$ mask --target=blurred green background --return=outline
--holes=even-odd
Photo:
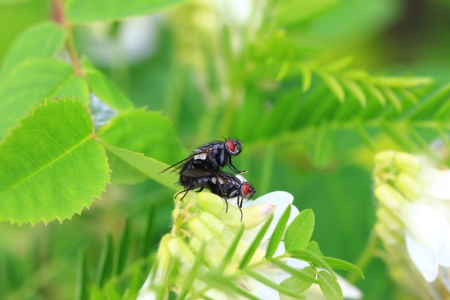
[[[245,177],[258,189],[258,195],[277,190],[284,190],[294,195],[298,209],[312,208],[316,216],[316,226],[313,238],[318,241],[324,254],[355,263],[364,248],[375,220],[375,202],[371,190],[371,158],[374,153],[361,142],[353,130],[337,130],[333,132],[335,156],[320,168],[313,162],[306,145],[295,135],[282,135],[269,138],[257,138],[250,133],[258,126],[258,113],[250,106],[242,108],[238,116],[223,117],[230,113],[222,106],[214,107],[214,102],[195,83],[204,80],[213,85],[220,85],[220,78],[197,76],[198,61],[196,55],[207,53],[216,41],[199,42],[202,37],[189,28],[198,21],[206,22],[199,4],[179,7],[164,16],[156,15],[149,19],[141,18],[137,21],[98,23],[74,27],[76,45],[80,55],[85,55],[121,88],[137,107],[147,106],[149,110],[160,110],[174,121],[175,128],[187,151],[202,143],[228,135],[243,140],[244,152],[233,160],[237,168],[249,170]],[[0,223],[0,262],[4,267],[0,276],[4,288],[0,290],[0,299],[69,299],[75,295],[77,255],[80,249],[86,250],[89,275],[94,277],[106,235],[111,233],[116,246],[126,221],[130,217],[131,241],[135,250],[149,237],[155,250],[160,236],[169,230],[172,208],[171,191],[149,180],[132,186],[108,185],[105,193],[88,209],[61,224],[57,223],[19,226]],[[286,29],[296,39],[318,51],[323,59],[334,59],[349,55],[353,56],[353,65],[376,74],[410,74],[435,77],[439,84],[450,81],[450,0],[342,0],[337,2],[331,1],[329,7],[297,22],[286,17]],[[17,36],[29,26],[49,18],[51,4],[44,0],[35,0],[0,7],[0,62]],[[364,293],[366,299],[395,299],[395,289],[381,260],[376,258],[365,269],[366,278],[357,283]],[[145,232],[148,215],[153,212],[155,222],[151,233]],[[271,89],[267,87],[267,106],[271,105],[270,98],[282,97],[282,93],[271,95]],[[261,88],[249,85],[245,97],[252,97],[252,90]],[[128,263],[132,263],[139,255],[130,252]]]

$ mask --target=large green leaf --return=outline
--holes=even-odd
[[[44,22],[30,28],[20,35],[9,50],[5,58],[4,58],[2,66],[0,70],[0,82],[4,79],[7,74],[18,64],[28,59],[35,58],[48,58],[54,56],[62,47],[66,36],[66,32],[63,28],[52,22]]]
[[[141,153],[148,157],[164,162],[171,163],[178,161],[186,156],[182,146],[175,134],[172,123],[168,118],[163,116],[158,112],[148,112],[143,109],[136,109],[127,111],[116,116],[100,129],[98,133],[99,138],[108,144],[117,147]],[[128,167],[116,155],[111,157],[112,161],[111,167],[113,171],[113,180],[117,179],[116,183],[124,183],[131,184],[143,180],[141,172],[137,173]]]
[[[83,71],[86,76],[90,86],[95,95],[102,101],[114,109],[121,111],[131,108],[133,108],[133,103],[121,92],[117,86],[113,83],[104,75],[99,71],[90,65],[88,61],[85,58],[83,61]]]
[[[25,115],[31,107],[36,105],[43,101],[45,97],[61,96],[74,97],[84,103],[88,103],[88,90],[87,85],[82,78],[74,74],[72,67],[68,63],[52,59],[34,59],[25,61],[12,70],[3,82],[0,83],[0,116],[0,136],[6,135],[8,128],[11,128],[17,124],[17,119]]]
[[[56,218],[61,221],[72,216],[91,204],[94,198],[100,196],[109,180],[109,170],[105,153],[100,143],[93,139],[93,128],[91,119],[85,107],[77,101],[66,99],[55,101],[47,101],[33,109],[32,113],[20,120],[20,125],[13,129],[0,145],[0,221],[8,220],[12,223],[36,223],[40,221],[48,222]]]
[[[106,144],[105,143],[105,148],[119,158],[143,174],[150,178],[175,191],[180,189],[174,184],[178,181],[177,175],[175,173],[167,172],[160,174],[159,173],[163,170],[168,167],[168,165],[154,159],[145,156],[141,153],[138,153],[119,148]]]
[[[150,0],[152,1],[144,0],[99,0],[95,1],[87,0],[69,0],[66,4],[66,10],[67,18],[72,22],[85,22],[103,20],[117,20],[132,16],[150,14],[162,11],[185,1],[187,0]]]

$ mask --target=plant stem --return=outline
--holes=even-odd
[[[356,265],[361,271],[365,271],[364,270],[375,255],[375,253],[378,247],[379,238],[378,237],[374,230],[371,231],[371,232],[365,248],[358,259]],[[347,279],[350,283],[355,284],[360,278],[357,274],[353,273],[351,273],[347,278]]]
[[[52,0],[52,17],[55,22],[59,24],[66,29],[67,33],[66,45],[66,49],[70,57],[72,65],[76,74],[82,76],[83,74],[79,61],[74,41],[70,24],[68,24],[65,17],[63,0]]]

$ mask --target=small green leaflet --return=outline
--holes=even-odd
[[[295,293],[299,294],[304,291],[308,289],[311,286],[313,282],[302,279],[295,276],[291,276],[280,283],[280,287],[281,286]],[[311,277],[315,276],[315,272],[313,268],[311,267],[307,267],[299,271],[301,273],[307,276]]]
[[[37,105],[44,100],[44,97],[64,96],[77,98],[82,103],[87,104],[89,93],[87,85],[82,78],[74,74],[72,66],[65,62],[53,59],[32,59],[22,63],[12,70],[6,78],[0,84],[0,116],[0,138],[7,133],[7,129],[14,127],[17,123],[17,119],[24,116],[28,112],[30,108]]]
[[[308,244],[313,232],[315,219],[314,214],[311,209],[306,209],[301,212],[293,221],[289,226],[286,231],[284,239],[285,246],[287,252],[291,252],[293,250],[303,250]]]
[[[272,258],[283,236],[287,222],[288,222],[291,211],[291,205],[288,205],[286,209],[281,217],[278,222],[276,227],[273,232],[268,244],[265,257],[268,259]]]
[[[338,300],[343,299],[343,295],[342,290],[338,282],[337,283],[337,278],[330,274],[329,272],[325,271],[320,271],[318,274],[319,284],[320,288],[327,300]]]
[[[331,268],[336,269],[344,270],[352,272],[358,275],[362,278],[364,278],[364,274],[363,273],[359,268],[352,264],[343,260],[337,259],[338,258],[327,257],[323,257],[324,261],[328,263]]]
[[[27,59],[36,58],[49,58],[55,56],[60,51],[63,46],[66,35],[65,29],[52,22],[43,22],[28,29],[18,37],[4,58],[2,66],[0,70],[0,82],[2,82],[9,72],[16,66]]]
[[[120,91],[118,87],[114,84],[104,75],[98,70],[91,66],[89,62],[85,59],[83,59],[83,71],[89,83],[90,87],[93,92],[101,101],[105,103],[112,108],[116,110],[121,111],[128,109],[133,108],[133,103]]]
[[[134,168],[148,177],[175,191],[180,190],[175,184],[178,180],[177,175],[173,173],[167,172],[160,174],[159,173],[163,170],[168,167],[168,165],[154,159],[147,157],[140,153],[133,152],[125,149],[115,147],[111,145],[105,144],[105,148],[109,151]]]
[[[101,140],[110,145],[142,154],[149,158],[155,159],[159,161],[170,163],[176,162],[187,156],[180,142],[177,137],[172,124],[168,118],[163,116],[158,112],[149,112],[144,109],[134,109],[121,113],[113,118],[99,130],[98,135]],[[134,184],[145,179],[149,175],[138,170],[113,152],[108,150],[108,155],[110,159],[113,173],[112,178],[114,183],[119,183]],[[158,169],[158,173],[164,169]],[[176,182],[176,178],[172,183],[172,185]],[[164,174],[159,175],[164,177]]]
[[[127,17],[141,15],[151,14],[163,11],[183,2],[187,0],[150,0],[152,1],[144,0],[98,0],[94,1],[88,0],[70,0],[65,3],[66,13],[70,22],[85,22],[105,20],[119,20]]]
[[[99,142],[93,139],[93,128],[91,119],[85,107],[77,101],[65,99],[54,101],[47,101],[33,109],[32,113],[20,120],[20,125],[13,129],[0,145],[0,204],[0,221],[23,224],[29,222],[34,224],[42,220],[46,223],[56,219],[60,221],[70,217],[75,213],[80,213],[84,207],[89,207],[95,197],[100,197],[109,179],[109,169],[104,149]]]

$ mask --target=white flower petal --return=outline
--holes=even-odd
[[[438,274],[438,265],[436,260],[432,253],[426,248],[419,243],[407,233],[405,236],[407,249],[411,259],[420,272],[422,274],[426,281],[431,282],[435,280]]]
[[[444,215],[439,211],[427,205],[419,204],[406,204],[399,208],[397,212],[399,217],[405,224],[407,233],[419,243],[433,253],[436,251],[440,244],[445,231],[445,226],[449,226]]]
[[[338,282],[341,287],[343,294],[343,298],[348,299],[361,299],[362,297],[363,296],[361,291],[356,287],[348,282],[343,278],[341,276],[337,275]]]
[[[450,200],[450,170],[440,170],[433,167],[429,165],[425,165],[422,172],[418,176],[421,181],[424,185],[426,192],[436,198],[442,200]]]

